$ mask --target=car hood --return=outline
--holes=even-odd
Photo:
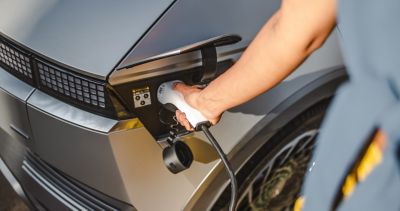
[[[171,4],[174,0],[121,0],[117,1],[101,0],[96,1],[64,0],[2,0],[0,4],[0,32],[33,50],[57,61],[81,70],[97,78],[105,78],[132,47]]]

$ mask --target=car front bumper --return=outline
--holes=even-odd
[[[68,209],[95,208],[105,203],[119,209],[161,210],[167,206],[172,210],[181,210],[189,200],[198,187],[218,162],[215,160],[206,164],[194,163],[190,169],[175,176],[166,169],[162,160],[162,148],[146,129],[138,119],[119,121],[99,116],[69,105],[42,92],[19,80],[0,68],[0,147],[0,157],[7,168],[3,173],[7,172],[14,177],[23,191],[19,191],[24,198],[35,207],[43,207],[53,210]],[[82,192],[91,194],[82,198]],[[170,194],[172,189],[175,194]]]

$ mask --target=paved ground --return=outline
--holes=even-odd
[[[6,179],[5,179],[1,173],[0,174],[0,211],[27,211],[29,210],[23,202],[17,195],[13,190]]]

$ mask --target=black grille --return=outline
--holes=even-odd
[[[43,91],[52,96],[72,104],[103,115],[109,117],[115,117],[115,113],[107,94],[105,90],[106,85],[105,81],[103,81],[79,74],[69,68],[66,68],[51,61],[17,44],[14,44],[11,40],[1,36],[0,39],[0,64],[4,69],[18,78]]]
[[[85,104],[97,107],[106,108],[105,99],[105,95],[104,90],[105,84],[83,78],[64,71],[53,66],[43,63],[45,62],[37,61],[40,81],[42,88],[48,91],[52,91],[57,92],[64,95],[72,100],[76,100]]]
[[[31,65],[31,60],[28,55],[24,53],[16,47],[2,40],[0,40],[0,64],[5,68],[12,74],[31,84],[33,83],[33,73]]]

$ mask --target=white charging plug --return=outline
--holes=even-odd
[[[157,96],[160,103],[164,105],[171,104],[175,106],[176,108],[185,113],[187,119],[192,126],[192,127],[196,129],[201,124],[208,123],[209,125],[209,121],[200,112],[189,105],[185,100],[183,94],[175,90],[174,89],[174,84],[180,82],[182,82],[178,80],[174,80],[176,81],[172,81],[166,82],[160,85],[157,92]]]

